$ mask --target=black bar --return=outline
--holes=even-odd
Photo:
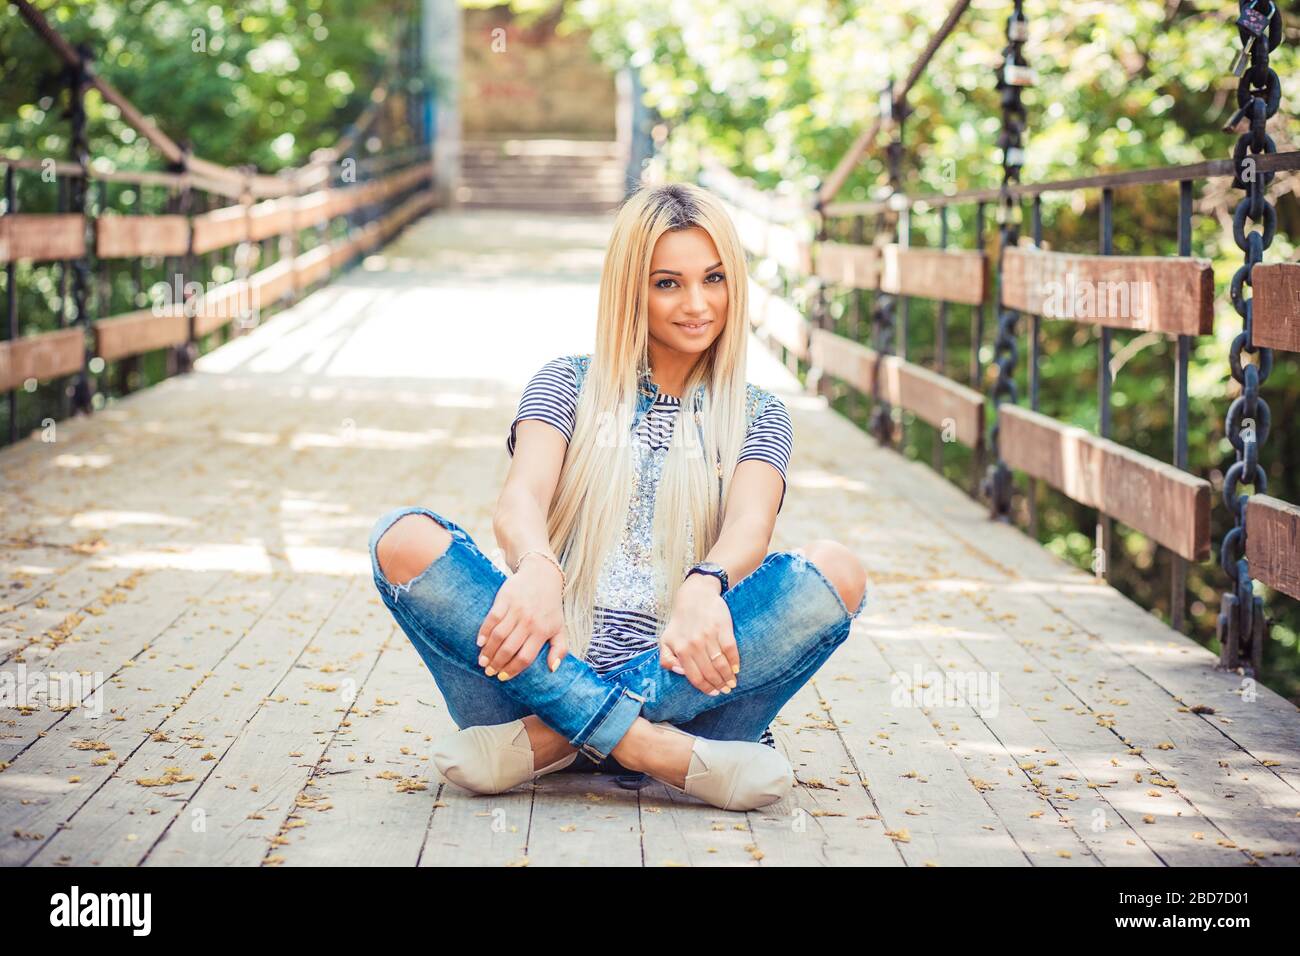
[[[1112,331],[1109,327],[1101,326],[1099,337],[1098,376],[1099,433],[1102,438],[1109,438],[1111,433],[1111,372],[1110,368]],[[1113,254],[1113,189],[1107,188],[1102,191],[1100,211],[1100,252],[1104,255]],[[1098,515],[1096,547],[1100,549],[1101,576],[1108,576],[1113,526],[1111,519],[1099,511]],[[1094,558],[1094,572],[1098,569]]]

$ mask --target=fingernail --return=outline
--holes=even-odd
[[[735,688],[737,685],[737,681],[733,680],[728,683],[728,688]]]
[[[486,676],[491,677],[496,675],[497,671],[489,666],[486,670]]]
[[[559,662],[555,661],[550,664],[550,670],[553,672],[558,668]]]
[[[721,689],[721,693],[725,694],[729,694],[731,691],[731,685],[729,685]]]
[[[486,642],[486,635],[479,634],[476,641],[477,646],[482,647]]]
[[[719,691],[715,689],[715,690],[710,691],[709,696],[717,696],[719,695]]]
[[[679,666],[674,666],[672,669],[673,672],[679,675],[684,675],[684,670]]]
[[[497,675],[499,681],[505,682],[510,679],[510,675],[507,672],[503,671]]]
[[[480,655],[478,659],[478,664],[480,667],[485,666],[488,662],[488,658],[484,655]]]
[[[740,666],[738,665],[733,665],[733,673],[738,675],[740,671]]]

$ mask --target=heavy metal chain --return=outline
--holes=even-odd
[[[885,149],[889,176],[890,196],[898,195],[901,189],[901,165],[904,149],[902,142],[902,125],[907,107],[894,99],[892,79],[882,94],[881,114],[889,116],[895,134]],[[893,354],[894,349],[895,315],[898,297],[878,290],[873,299],[872,324],[872,347],[881,355]],[[881,444],[887,444],[892,440],[893,430],[892,408],[889,402],[880,396],[881,374],[874,375],[873,406],[868,426],[869,430]],[[897,241],[897,217],[894,221],[894,241]],[[878,232],[884,221],[883,216],[878,219]]]
[[[1019,182],[1024,159],[1023,138],[1027,123],[1027,114],[1021,100],[1021,89],[1031,82],[1032,73],[1023,54],[1023,46],[1028,36],[1028,22],[1023,13],[1022,0],[1016,0],[1013,11],[1007,22],[1007,42],[998,71],[997,88],[1001,94],[1002,127],[998,142],[1002,152],[1003,177],[998,210],[1001,250],[1015,247],[1019,240],[1020,205],[1008,192],[1008,186]],[[1018,400],[1018,391],[1014,377],[1018,359],[1017,326],[1019,315],[1017,311],[999,306],[994,352],[997,375],[992,391],[993,407],[1005,401],[1015,404]],[[1013,477],[999,454],[999,420],[996,416],[991,429],[990,446],[993,460],[982,483],[982,491],[988,497],[992,517],[1006,519],[1010,510]]]
[[[1234,132],[1244,120],[1249,128],[1239,136],[1233,152],[1234,170],[1233,186],[1246,193],[1233,212],[1233,239],[1244,254],[1244,263],[1234,274],[1230,287],[1231,302],[1244,323],[1230,347],[1230,372],[1242,392],[1231,404],[1225,419],[1225,432],[1237,455],[1224,480],[1223,497],[1234,524],[1221,543],[1220,562],[1233,587],[1222,595],[1217,625],[1222,667],[1258,673],[1266,634],[1262,600],[1254,595],[1246,554],[1245,508],[1248,496],[1239,492],[1241,484],[1250,485],[1258,494],[1267,491],[1267,476],[1259,461],[1259,451],[1270,429],[1270,409],[1259,390],[1272,371],[1272,350],[1252,346],[1252,299],[1245,298],[1245,287],[1251,285],[1251,272],[1271,243],[1276,230],[1277,213],[1264,194],[1275,173],[1258,171],[1256,157],[1277,151],[1273,140],[1266,132],[1266,121],[1277,112],[1280,102],[1280,78],[1269,66],[1269,53],[1280,44],[1283,34],[1282,14],[1271,0],[1240,0],[1237,25],[1242,48],[1232,71],[1241,77],[1237,93],[1238,109],[1224,129]],[[1263,229],[1246,232],[1247,219]],[[1243,363],[1243,352],[1256,357],[1253,363]]]
[[[90,48],[84,44],[77,47],[78,64],[67,69],[67,82],[70,98],[68,116],[71,126],[70,157],[80,168],[82,174],[69,177],[68,192],[71,212],[87,217],[89,151],[85,105],[85,95],[91,84],[88,67],[91,55]],[[71,290],[76,316],[76,324],[85,330],[89,327],[88,301],[91,283],[91,271],[86,252],[71,260]],[[92,407],[92,388],[86,364],[90,357],[89,349],[73,388],[71,405],[73,413],[90,414]],[[94,247],[88,242],[87,249]]]

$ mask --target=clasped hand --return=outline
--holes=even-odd
[[[737,684],[740,662],[729,606],[718,592],[715,578],[693,574],[679,587],[672,611],[660,641],[660,666],[686,677],[694,687],[711,696],[729,693]]]

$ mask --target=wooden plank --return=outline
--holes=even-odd
[[[348,714],[349,734],[335,734],[303,793],[305,797],[328,801],[333,809],[314,817],[298,838],[274,851],[290,866],[328,865],[391,866],[448,862],[440,847],[430,849],[427,836],[443,814],[452,812],[459,797],[449,795],[429,757],[433,740],[456,729],[430,673],[404,633],[398,627],[374,593],[374,609],[391,623],[375,629],[386,640],[376,663],[359,678],[357,696]],[[484,828],[470,835],[453,827],[447,839],[468,845],[467,860],[476,851],[486,856],[486,845],[496,832],[481,819],[473,819]],[[502,837],[513,844],[501,850],[510,860],[523,857],[527,822],[514,835]],[[520,793],[496,797],[514,806],[523,799],[525,816],[532,794]],[[471,793],[456,790],[467,801],[475,798]]]
[[[22,386],[26,380],[31,379],[41,382],[80,371],[84,360],[84,332],[78,327],[24,336],[16,340],[0,342],[0,391],[8,391]]]
[[[987,263],[984,253],[970,250],[919,248],[905,248],[894,243],[883,248],[880,289],[890,294],[914,296],[963,304],[978,305],[985,301],[987,294]]]
[[[1029,862],[963,760],[936,731],[931,717],[918,707],[898,705],[889,667],[873,637],[883,631],[900,635],[899,620],[877,612],[869,617],[823,667],[830,680],[847,670],[862,677],[850,693],[822,679],[836,722],[847,725],[842,737],[853,765],[865,782],[880,819],[883,836],[890,837],[909,866],[966,866],[970,865],[1023,866]]]
[[[249,277],[248,281],[252,306],[256,313],[280,300],[283,296],[293,291],[293,260],[286,258],[281,260]]]
[[[825,372],[843,380],[868,395],[875,394],[875,380],[878,375],[880,399],[909,410],[928,423],[947,432],[945,438],[950,437],[970,447],[979,447],[983,443],[985,398],[982,394],[932,371],[894,356],[881,356],[872,349],[824,329],[813,329],[811,353],[813,363]]]
[[[312,249],[296,257],[295,264],[295,288],[300,291],[329,276],[331,265],[331,245],[323,244]]]
[[[221,285],[203,294],[197,301],[194,311],[194,333],[196,338],[208,334],[233,320],[253,318],[255,311],[255,302],[252,297],[248,281],[236,279]]]
[[[180,704],[270,607],[290,590],[291,583],[224,572],[199,581],[169,570],[138,586],[130,601],[119,605],[118,626],[67,649],[56,665],[109,672],[103,691],[115,711],[95,717],[86,707],[66,712],[50,730],[40,735],[0,778],[0,866],[23,865],[43,849],[94,795],[116,778],[120,766],[129,761],[170,710]],[[104,846],[96,843],[92,834],[70,832],[70,836],[93,860]],[[108,749],[83,750],[75,746],[78,740],[102,742]],[[66,779],[70,770],[81,778],[74,783]],[[99,645],[92,656],[83,651]]]
[[[845,650],[842,646],[818,672],[793,695],[771,727],[776,741],[794,769],[796,782],[786,799],[747,814],[753,844],[764,866],[902,866],[905,862],[893,840],[887,836],[880,812],[859,769],[853,763],[844,738],[855,730],[849,717],[844,727],[832,714],[830,702],[822,695],[817,677],[830,674],[830,668],[843,661]],[[848,640],[861,640],[860,623]]]
[[[1210,334],[1213,330],[1213,272],[1209,259],[1185,257],[1084,255],[1036,250],[1029,246],[1003,249],[1001,300],[1006,307],[1052,319],[1063,319],[1116,328],[1189,335]]]
[[[534,798],[528,829],[528,859],[530,865],[579,866],[642,866],[641,832],[638,793],[618,787],[612,776],[604,774],[558,773],[545,776],[534,784]]]
[[[1038,740],[1038,752],[1044,751],[1042,736],[1027,713],[1003,696],[1000,669],[989,670],[973,662],[966,669],[950,635],[953,630],[971,635],[978,646],[989,627],[980,628],[978,611],[965,602],[964,593],[953,586],[960,575],[941,582],[894,584],[885,581],[871,589],[877,604],[872,621],[912,620],[906,635],[886,625],[869,629],[870,640],[880,652],[888,671],[893,714],[905,709],[919,710],[930,720],[930,732],[942,742],[960,740],[961,763],[973,789],[977,790],[998,818],[997,827],[1007,833],[1033,866],[1094,866],[1100,864],[1087,816],[1099,801],[1082,779],[1057,778],[1058,772],[1042,766],[1030,740]],[[822,681],[828,693],[838,701],[852,694],[854,681]],[[991,725],[1006,717],[1009,710],[1018,717],[1016,734],[1008,736],[994,732]],[[914,803],[909,814],[915,820],[935,814],[935,807]],[[901,752],[909,743],[893,734],[879,743]],[[1026,701],[1030,713],[1038,714],[1037,699]],[[849,674],[860,675],[863,668],[854,666]],[[959,630],[944,623],[960,620]],[[1148,854],[1143,862],[1157,862]],[[1127,853],[1122,862],[1134,862]]]
[[[1300,600],[1300,507],[1267,495],[1257,494],[1247,498],[1246,520],[1247,538],[1246,553],[1251,576],[1260,580],[1268,586]]]
[[[1296,708],[1261,686],[1256,700],[1243,701],[1241,676],[1214,670],[1215,656],[1090,575],[1037,548],[1015,527],[991,522],[957,487],[937,485],[926,466],[910,461],[877,468],[874,453],[853,472],[871,503],[844,512],[844,486],[829,485],[819,499],[795,505],[824,512],[837,507],[837,535],[862,556],[870,579],[914,584],[959,581],[996,629],[923,599],[917,616],[893,606],[868,607],[884,633],[906,641],[925,616],[970,637],[977,654],[1011,645],[1041,645],[1029,667],[1061,676],[1056,703],[1034,694],[1031,718],[1051,729],[1070,716],[1104,730],[1121,718],[1109,744],[1118,769],[1144,772],[1140,788],[1120,795],[1126,814],[1168,804],[1171,792],[1144,806],[1137,798],[1148,795],[1145,773],[1153,769],[1179,782],[1179,792],[1207,822],[1201,842],[1184,803],[1176,802],[1147,821],[1134,821],[1134,830],[1157,826],[1175,831],[1163,838],[1145,829],[1144,840],[1164,858],[1167,848],[1185,840],[1174,859],[1240,865],[1244,852],[1216,842],[1216,837],[1242,837],[1241,845],[1271,855],[1289,842],[1292,857],[1269,857],[1270,862],[1293,865],[1300,828],[1295,791],[1289,796],[1276,788],[1278,769],[1262,766],[1259,757],[1290,767],[1297,766]],[[834,468],[849,445],[853,426],[828,422],[808,469]],[[1271,727],[1273,734],[1259,737],[1250,751],[1224,740]],[[1192,704],[1231,708],[1232,720],[1192,712]],[[985,661],[995,672],[1022,671],[1020,663]],[[1051,730],[1068,757],[1078,749]],[[876,540],[889,541],[888,554],[877,558]],[[1170,740],[1177,748],[1167,753],[1155,744]],[[1124,611],[1123,622],[1104,608]],[[794,532],[803,541],[809,529]]]
[[[290,198],[282,198],[263,201],[252,206],[249,211],[248,236],[250,240],[256,241],[290,232],[294,226],[294,200]]]
[[[360,716],[354,713],[355,694],[372,669],[392,625],[387,609],[370,602],[375,589],[367,577],[351,577],[343,598],[325,618],[307,648],[233,740],[208,741],[206,747],[221,755],[216,767],[190,797],[190,806],[206,808],[206,826],[197,830],[187,825],[172,825],[150,851],[147,865],[232,866],[258,865],[281,847],[316,837],[313,828],[333,811],[332,801],[318,793],[304,793],[313,775],[347,770],[346,766],[331,768],[325,754],[333,739],[347,736]],[[411,791],[427,798],[429,790]]]
[[[751,279],[750,284],[751,322],[758,332],[778,342],[801,359],[807,360],[810,354],[809,345],[810,323],[796,308],[777,295],[770,292]]]
[[[825,329],[812,329],[809,351],[812,363],[824,373],[835,377],[866,394],[873,394],[879,354],[871,348]]]
[[[1276,348],[1291,352],[1300,352],[1300,263],[1258,263],[1251,269],[1252,309],[1252,344],[1256,347]]]
[[[330,243],[330,269],[338,269],[349,263],[359,250],[359,245],[354,238],[343,238]]]
[[[77,214],[15,214],[0,216],[0,262],[19,261],[47,261],[76,258],[85,254],[85,217]]]
[[[875,246],[826,241],[819,243],[814,248],[815,272],[816,276],[830,283],[852,289],[875,289],[879,287],[881,259],[879,248]]]
[[[153,215],[149,216],[107,215],[95,220],[96,254],[102,258],[123,258],[143,256],[177,256],[187,254],[189,239],[189,222],[184,215]]]
[[[196,674],[185,672],[190,690],[173,706],[154,714],[153,735],[135,739],[112,776],[95,789],[61,829],[48,840],[31,862],[45,866],[64,856],[71,865],[138,865],[174,822],[189,828],[197,816],[221,818],[219,805],[193,803],[195,795],[219,766],[233,739],[263,707],[282,708],[298,706],[279,695],[268,700],[302,656],[321,623],[344,596],[347,579],[320,573],[296,574],[294,585],[281,593],[273,606],[214,664]],[[174,777],[176,781],[150,786],[137,781],[162,781]],[[208,656],[203,648],[188,652]],[[180,768],[174,775],[167,772],[168,767]]]
[[[930,542],[951,541],[958,554],[977,558],[956,566],[927,561],[916,578],[927,581],[960,578],[976,583],[986,579],[985,588],[1038,599],[996,609],[995,618],[1015,640],[1025,640],[1021,626],[1034,611],[1042,622],[1033,626],[1045,634],[1046,652],[1055,660],[1073,656],[1072,679],[1099,681],[1115,677],[1118,658],[1127,664],[1118,673],[1139,676],[1143,683],[1131,692],[1171,699],[1185,714],[1192,705],[1208,705],[1215,713],[1194,716],[1212,724],[1216,733],[1233,742],[1234,767],[1244,776],[1275,774],[1300,792],[1300,753],[1295,706],[1261,684],[1255,687],[1255,696],[1244,700],[1240,675],[1216,670],[1217,656],[1198,643],[1172,629],[1098,578],[1030,545],[1033,541],[1013,525],[988,522],[986,513],[956,487],[928,482],[929,470],[910,460],[905,467],[870,474],[873,498],[883,498],[883,507],[871,516],[873,533],[878,524],[891,545],[886,569],[892,576],[900,559],[912,551],[937,551]],[[907,507],[917,507],[921,523],[898,529],[889,523],[892,514]],[[1077,629],[1082,635],[1076,645],[1062,651],[1061,636]],[[848,438],[832,433],[824,439],[841,448]],[[861,553],[869,566],[875,549],[869,546]],[[972,600],[987,607],[987,597],[973,593]],[[1115,656],[1095,654],[1094,649],[1103,647]]]
[[[242,204],[217,209],[194,217],[193,222],[193,253],[200,254],[248,240],[248,207]]]
[[[174,306],[157,314],[153,309],[144,309],[97,321],[92,324],[95,340],[95,354],[108,361],[146,353],[161,348],[183,344],[189,339],[189,321],[183,307]]]
[[[1000,405],[999,451],[1008,465],[1041,479],[1079,503],[1095,508],[1142,532],[1188,560],[1199,561],[1210,555],[1210,483],[1178,468],[1028,409],[1005,403]]]
[[[890,402],[912,412],[925,421],[944,432],[944,440],[954,439],[969,447],[978,448],[983,444],[985,398],[981,393],[930,370],[893,356],[884,356],[879,368],[881,379],[881,394],[891,396]]]
[[[306,195],[298,197],[294,205],[294,229],[299,230],[319,225],[330,220],[333,213],[334,190],[328,189],[322,189]]]

